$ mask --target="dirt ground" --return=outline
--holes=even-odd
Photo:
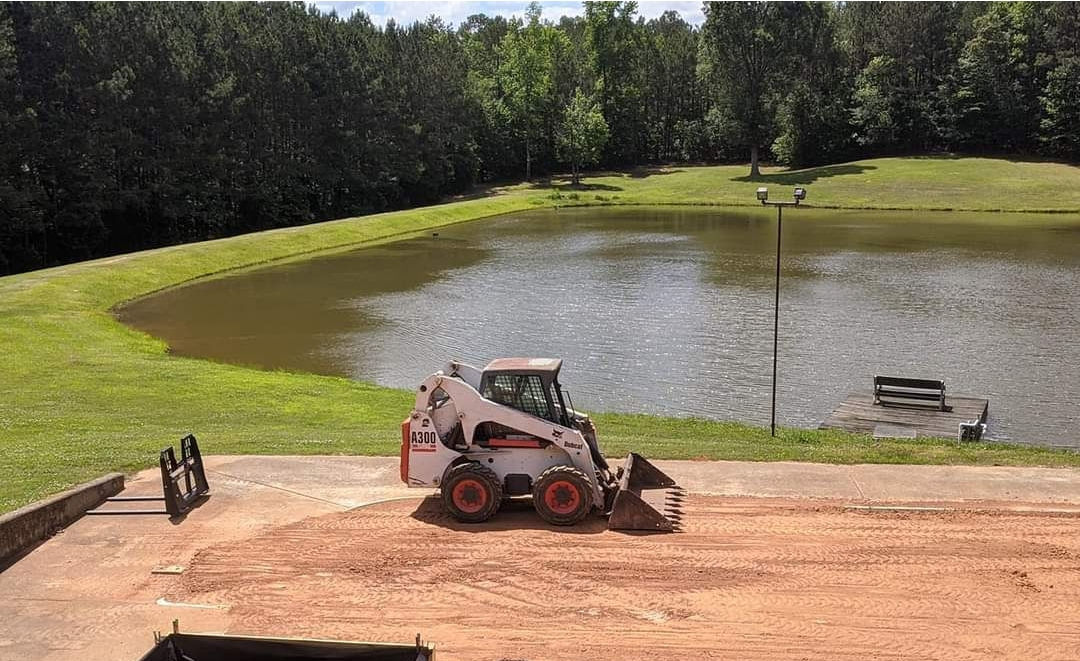
[[[1080,659],[1080,521],[1077,517],[995,512],[910,513],[846,511],[837,505],[781,500],[692,496],[685,509],[685,531],[671,535],[629,535],[605,530],[600,518],[575,529],[548,528],[525,506],[512,506],[486,525],[464,526],[448,519],[435,499],[399,501],[314,517],[204,549],[165,588],[169,601],[228,608],[231,632],[402,641],[418,632],[437,645],[440,661],[591,659],[659,660],[670,659]]]

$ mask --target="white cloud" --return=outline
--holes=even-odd
[[[319,1],[311,3],[326,13],[334,9],[339,16],[347,17],[356,11],[366,12],[375,24],[383,25],[391,18],[400,24],[409,24],[415,21],[422,21],[433,15],[441,18],[447,23],[457,25],[473,14],[480,14],[523,17],[529,3],[525,1],[464,1],[445,0],[437,1],[336,2],[332,1]],[[669,10],[677,11],[683,19],[693,24],[703,23],[702,2],[692,1],[649,1],[639,2],[638,14],[647,19],[654,18]],[[540,2],[545,19],[557,20],[561,16],[575,16],[584,14],[584,3],[567,0],[549,0]]]

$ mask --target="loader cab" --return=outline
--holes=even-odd
[[[564,426],[571,426],[562,392],[558,382],[558,374],[562,364],[561,359],[531,358],[505,358],[492,361],[483,369],[480,385],[480,393],[484,398]]]

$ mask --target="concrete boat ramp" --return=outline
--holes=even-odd
[[[153,644],[152,632],[168,630],[173,619],[180,619],[183,631],[247,633],[251,623],[237,619],[245,609],[206,600],[184,603],[180,580],[212,548],[247,548],[248,542],[314,517],[343,514],[354,508],[393,499],[410,498],[402,516],[415,528],[420,525],[407,512],[421,506],[428,491],[407,489],[399,482],[396,457],[207,456],[205,462],[212,495],[178,521],[163,516],[101,516],[80,518],[0,573],[0,661],[31,659],[92,661],[139,658]],[[1080,469],[883,465],[846,466],[781,462],[775,463],[660,461],[655,462],[699,498],[757,498],[738,507],[779,507],[768,503],[803,502],[810,512],[821,506],[841,517],[845,506],[885,506],[919,511],[919,507],[1012,512],[1007,516],[1080,517]],[[337,624],[396,643],[420,630],[438,644],[438,620],[415,622],[379,633],[362,622],[344,622],[362,611],[339,613]],[[555,535],[546,541],[571,548],[595,538],[616,545],[616,538],[573,534],[543,526],[530,510],[514,514],[531,534]],[[331,621],[280,618],[267,620],[280,635],[324,634]],[[126,496],[161,494],[160,473],[155,467],[127,480]],[[422,533],[436,537],[454,532],[439,523],[423,525]],[[236,572],[264,570],[254,557],[237,566]],[[678,536],[656,540],[655,545],[676,544]],[[483,530],[469,529],[471,538]]]

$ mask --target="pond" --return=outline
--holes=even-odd
[[[776,228],[775,213],[765,209],[591,208],[535,211],[456,225],[429,236],[202,281],[139,300],[118,313],[123,321],[167,341],[174,353],[248,365],[339,375],[409,389],[454,357],[480,366],[498,356],[551,356],[565,358],[562,380],[581,409],[732,419],[766,425],[769,420]],[[990,398],[990,437],[1020,441],[1079,445],[1080,359],[1080,217],[1060,215],[826,211],[803,208],[785,212],[780,310],[778,422],[793,426],[816,426],[849,392],[870,392],[874,374],[945,379],[950,393]]]

